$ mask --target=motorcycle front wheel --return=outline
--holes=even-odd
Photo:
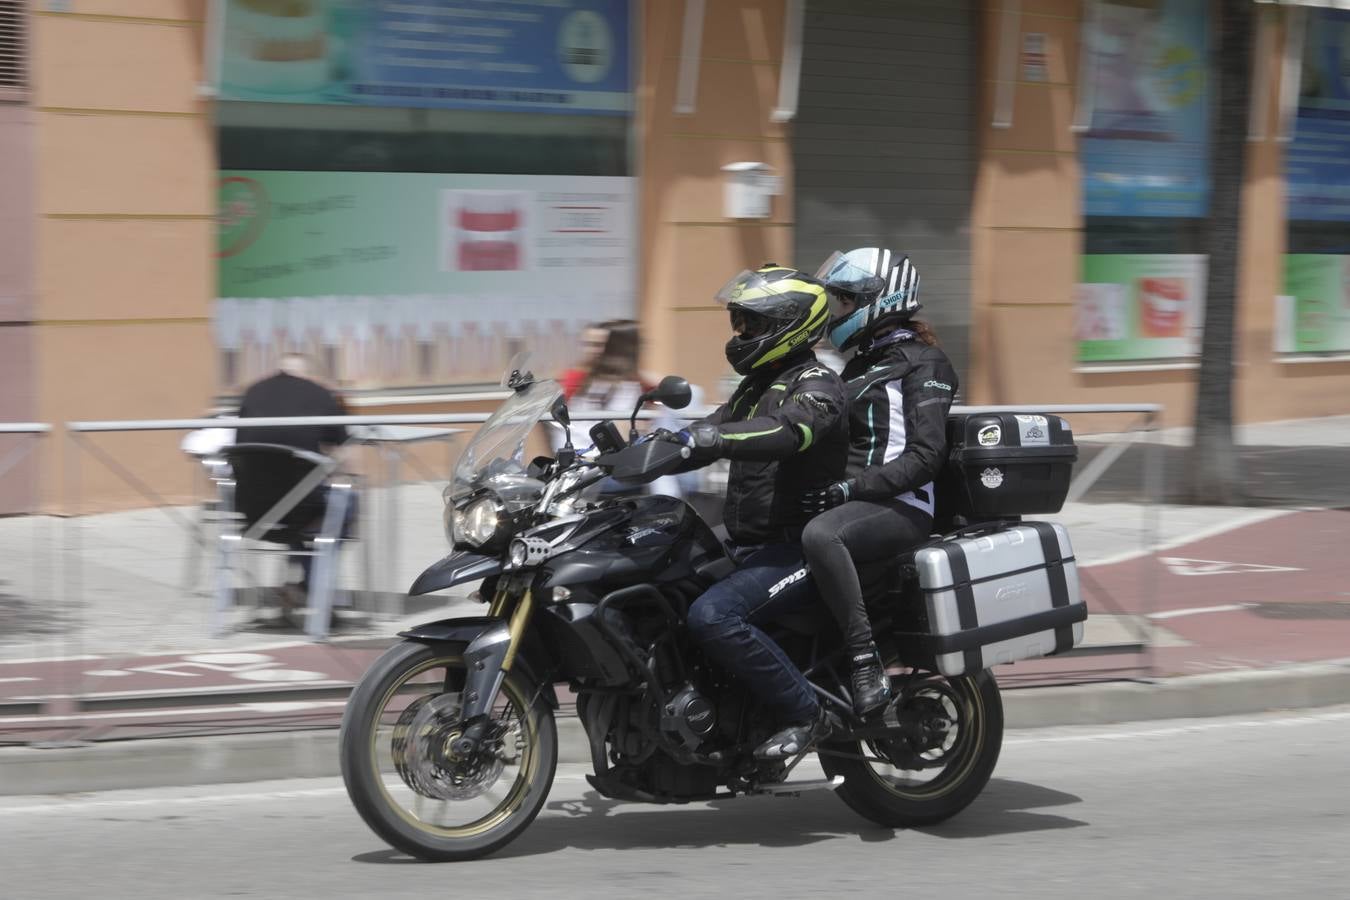
[[[1000,754],[1003,734],[1003,713],[1000,694],[993,674],[987,670],[949,679],[936,673],[918,672],[891,678],[896,697],[884,718],[893,727],[888,738],[833,742],[822,745],[818,752],[822,767],[828,776],[843,776],[845,780],[835,793],[857,813],[885,827],[912,827],[936,824],[957,814],[974,801],[990,779]]]
[[[490,854],[518,836],[542,809],[554,777],[557,759],[557,733],[552,711],[518,669],[508,672],[490,716],[490,724],[478,751],[471,756],[457,756],[450,747],[463,731],[461,698],[466,676],[462,644],[428,645],[408,641],[390,649],[376,661],[354,690],[345,711],[339,737],[341,769],[348,794],[361,817],[374,832],[398,850],[429,861],[460,861]]]

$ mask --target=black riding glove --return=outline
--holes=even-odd
[[[848,501],[852,492],[852,485],[847,481],[842,481],[830,485],[824,488],[804,493],[799,502],[803,512],[814,515],[838,506]]]
[[[724,441],[717,427],[709,423],[697,422],[679,432],[662,435],[661,439],[679,443],[690,451],[689,458],[692,463],[708,463],[722,458]]]

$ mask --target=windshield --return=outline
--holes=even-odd
[[[560,385],[552,380],[542,380],[515,392],[480,428],[461,454],[456,464],[449,495],[457,499],[486,486],[506,499],[523,489],[536,489],[541,487],[538,481],[526,475],[525,444],[534,425],[549,413],[553,403],[563,393]]]

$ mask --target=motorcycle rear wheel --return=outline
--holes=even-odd
[[[345,711],[339,737],[341,769],[348,794],[361,817],[374,832],[398,850],[428,861],[461,861],[488,855],[517,837],[542,809],[554,777],[558,755],[556,727],[551,709],[538,696],[537,688],[515,668],[507,674],[491,714],[496,741],[472,760],[453,757],[446,748],[463,729],[457,717],[465,674],[462,644],[428,645],[407,641],[390,649],[375,662],[352,693]]]
[[[889,744],[879,741],[832,742],[821,746],[820,763],[828,776],[843,776],[845,780],[836,793],[852,810],[884,827],[915,827],[940,823],[965,809],[981,792],[992,775],[1001,750],[1004,723],[1000,694],[992,673],[985,671],[949,679],[932,673],[916,682],[893,678],[894,687],[907,691],[896,703],[923,704],[919,708],[934,725],[920,744],[900,739]],[[931,775],[926,781],[918,777],[921,773]]]

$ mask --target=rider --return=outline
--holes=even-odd
[[[852,664],[853,705],[859,716],[876,709],[890,698],[890,685],[875,645],[855,564],[895,556],[929,538],[934,508],[934,479],[947,459],[946,418],[958,385],[956,373],[928,324],[917,320],[919,277],[908,257],[878,247],[833,253],[816,274],[828,291],[833,316],[828,329],[829,341],[838,349],[857,348],[843,372],[849,404],[850,446],[846,478],[810,493],[803,500],[803,512],[816,515],[803,534],[803,551],[820,593],[843,629]]]
[[[688,617],[689,633],[714,662],[747,684],[787,725],[755,750],[756,755],[773,759],[794,755],[829,733],[830,725],[810,683],[758,625],[787,611],[814,603],[814,589],[806,576],[799,540],[809,516],[801,508],[802,495],[843,478],[848,444],[843,385],[838,375],[818,363],[810,347],[824,334],[830,315],[823,285],[800,271],[767,263],[754,272],[743,271],[720,290],[715,298],[728,308],[734,333],[724,349],[729,363],[743,379],[727,402],[681,433],[666,436],[690,447],[692,463],[705,464],[724,457],[731,460],[724,516],[739,569],[712,586],[692,604]]]

